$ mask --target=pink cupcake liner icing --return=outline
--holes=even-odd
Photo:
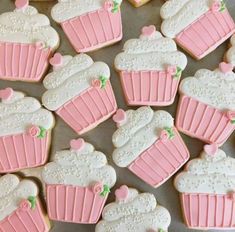
[[[194,99],[188,96],[182,95],[178,107],[176,121],[176,126],[178,130],[192,137],[194,137],[206,142],[207,143],[215,143],[221,146],[225,142],[234,130],[235,129],[235,125],[231,123],[231,118],[230,120],[226,112],[224,112],[217,109]]]
[[[192,194],[182,193],[181,196],[182,207],[185,220],[186,224],[189,228],[204,229],[235,229],[235,201],[229,195],[211,194]]]
[[[0,79],[16,81],[23,81],[36,82],[40,81],[44,73],[48,67],[49,63],[48,61],[51,54],[51,48],[43,48],[40,43],[30,44],[13,43],[7,42],[0,42]]]
[[[81,52],[86,52],[94,50],[103,47],[121,40],[122,38],[122,28],[121,15],[120,11],[113,14],[110,10],[100,9],[99,10],[87,13],[77,17],[68,20],[61,23],[62,28],[76,51],[80,53]]]
[[[38,203],[37,201],[35,209],[28,208],[30,209],[23,209],[19,208],[0,222],[0,231],[13,232],[17,231],[28,232],[48,232],[49,228],[45,220],[41,206],[39,202]]]
[[[77,223],[92,224],[96,223],[99,219],[103,208],[107,198],[107,195],[104,197],[99,194],[94,192],[92,188],[86,187],[59,185],[47,185],[46,188],[47,196],[47,200],[48,214],[50,219],[60,221]]]
[[[58,109],[56,112],[65,122],[79,134],[82,134],[95,127],[102,122],[109,118],[116,111],[117,107],[116,101],[110,81],[107,81],[106,86],[103,88],[97,87],[93,87],[89,88],[82,93],[71,100]]]
[[[176,129],[174,127],[174,134],[175,134],[174,138],[165,140],[163,139],[158,140],[138,157],[135,161],[130,164],[128,168],[131,171],[147,183],[154,187],[158,187],[166,181],[186,163],[189,158],[189,152],[182,139]]]
[[[26,133],[16,135],[4,136],[0,137],[0,150],[1,154],[0,159],[0,173],[14,172],[18,170],[27,168],[31,168],[43,165],[47,161],[49,148],[50,144],[50,132],[47,132],[44,138],[38,138],[30,136]]]
[[[175,98],[177,91],[180,78],[175,78],[170,74],[165,71],[137,71],[133,72],[123,71],[120,73],[122,86],[125,96],[128,105],[141,105],[160,106],[164,106],[172,104]]]
[[[204,57],[215,49],[232,35],[235,31],[235,24],[232,18],[227,9],[222,12],[218,11],[209,11],[205,14],[200,17],[200,18],[190,25],[187,28],[177,35],[176,40],[177,43],[195,57],[195,58],[200,59]]]

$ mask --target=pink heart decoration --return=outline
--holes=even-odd
[[[115,195],[117,200],[119,201],[124,200],[126,200],[129,194],[129,190],[127,186],[126,185],[122,185],[120,188],[115,191]]]
[[[27,0],[16,0],[15,3],[15,5],[17,9],[21,9],[25,8],[29,5],[29,1]]]
[[[222,73],[225,73],[232,72],[233,68],[233,65],[229,63],[223,62],[219,64],[219,68]]]
[[[207,154],[212,156],[215,155],[218,150],[218,145],[216,144],[209,144],[211,145],[206,145],[204,146],[204,150],[206,153]]]
[[[156,27],[153,25],[149,25],[151,26],[147,26],[143,27],[141,33],[142,31],[142,35],[146,36],[150,36],[154,34],[153,33],[156,31]]]
[[[113,117],[113,121],[119,124],[126,121],[126,112],[124,110],[120,109],[118,109],[116,113]]]
[[[84,140],[80,138],[80,139],[75,140],[77,139],[75,139],[70,141],[70,146],[72,150],[74,150],[78,151],[82,150],[85,145],[85,141]]]
[[[231,120],[234,120],[235,118],[235,112],[233,111],[228,111],[226,114],[227,118]]]
[[[8,100],[12,97],[14,92],[12,88],[8,88],[0,90],[0,98],[3,100]]]
[[[51,58],[49,62],[50,62],[50,63],[53,67],[57,67],[62,65],[62,60],[63,58],[61,54],[59,53],[55,53],[53,57]]]

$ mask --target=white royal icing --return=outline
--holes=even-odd
[[[23,180],[21,181],[16,175],[10,174],[6,174],[8,175],[1,176],[0,179],[0,221],[11,214],[12,213],[18,208],[22,200],[26,200],[31,196],[36,197],[38,194],[38,189],[36,185],[33,181],[27,180]]]
[[[171,38],[175,38],[179,33],[203,15],[208,11],[210,10],[212,2],[211,0],[168,0],[161,8],[160,13],[163,20],[161,27],[162,33],[166,36]]]
[[[126,167],[132,163],[138,156],[148,148],[157,140],[162,129],[166,127],[172,128],[174,125],[174,120],[170,114],[165,111],[154,111],[149,107],[141,107],[136,110],[130,110],[126,111],[126,115],[127,119],[125,123],[119,126],[116,132],[114,132],[112,139],[113,143],[116,148],[113,153],[113,159],[116,165],[122,167]]]
[[[107,64],[100,62],[93,62],[92,58],[85,54],[81,54],[74,57],[68,56],[63,56],[63,63],[61,67],[54,69],[54,71],[46,76],[43,82],[45,88],[49,90],[45,92],[42,97],[42,102],[44,106],[50,110],[55,111],[67,102],[87,89],[91,86],[92,80],[97,79],[101,76],[103,76],[108,79],[110,78],[110,70]]]
[[[197,71],[194,77],[190,77],[186,78],[181,82],[180,89],[181,93],[196,99],[204,103],[221,110],[235,110],[235,73],[231,72],[226,73],[222,73],[219,69],[212,71],[206,69],[202,69]]]
[[[175,65],[179,67],[184,70],[187,64],[187,57],[183,53],[178,51],[176,44],[172,39],[163,37],[160,32],[156,31],[153,35],[149,36],[145,36],[141,35],[139,39],[132,39],[127,41],[124,45],[124,51],[116,56],[115,61],[115,65],[116,69],[120,70],[135,71],[158,70],[165,70],[169,66]]]
[[[162,229],[163,231],[167,231],[170,224],[171,218],[169,213],[167,209],[163,207],[158,205],[156,200],[153,194],[149,193],[140,193],[135,189],[129,189],[128,199],[122,201],[118,201],[108,204],[104,209],[102,215],[103,219],[97,225],[95,231],[98,232],[146,232],[151,229],[155,231]]]
[[[31,6],[21,9],[16,9],[12,12],[7,12],[0,15],[0,42],[4,42],[23,43],[30,44],[38,42],[42,42],[44,45],[44,47],[48,47],[54,49],[58,46],[59,40],[59,36],[57,32],[50,26],[50,22],[47,16],[42,14],[38,13],[37,9]]]
[[[71,185],[83,187],[87,187],[97,182],[101,182],[109,186],[109,187],[113,187],[116,181],[116,175],[115,171],[107,162],[106,156],[102,153],[93,149],[95,148],[89,143],[85,143],[84,149],[83,147],[81,151],[72,150],[66,150],[58,152],[55,155],[54,161],[47,164],[44,168],[42,172],[42,178],[46,184],[54,184]]]
[[[230,39],[232,47],[229,49],[226,55],[227,59],[227,61],[233,65],[234,67],[235,65],[235,36],[234,34],[231,38],[231,41]]]
[[[105,0],[58,0],[58,3],[52,8],[51,15],[54,20],[59,23],[61,23],[67,20],[71,19],[75,17],[80,16],[89,12],[95,11],[99,9],[104,8],[103,7]],[[113,0],[119,4],[121,4],[122,0]]]
[[[226,194],[230,192],[235,190],[235,159],[227,156],[222,150],[218,150],[215,155],[208,155],[204,152],[202,152],[201,157],[197,159],[192,160],[187,164],[186,171],[182,172],[176,177],[175,182],[175,186],[178,191],[182,193],[201,193],[222,194]]]
[[[13,96],[8,100],[2,100],[0,103],[0,136],[13,135],[15,134],[26,133],[28,128],[33,125],[42,127],[47,130],[51,129],[54,125],[54,118],[51,112],[47,110],[42,108],[40,103],[37,99],[30,97],[24,96],[24,94],[20,92],[14,91]]]

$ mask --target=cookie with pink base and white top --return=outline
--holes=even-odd
[[[120,188],[115,191],[116,198],[115,202],[113,202],[105,206],[102,213],[102,219],[96,226],[95,232],[108,232],[106,231],[119,232],[121,231],[126,232],[130,231],[141,232],[167,232],[171,221],[170,215],[167,209],[159,205],[154,195],[150,193],[139,193],[137,189],[127,187],[126,185],[122,185]]]
[[[102,152],[96,151],[92,144],[87,143],[82,139],[77,139],[75,140],[71,140],[69,150],[63,150],[56,153],[53,161],[44,166],[42,173],[42,178],[46,185],[46,195],[49,218],[53,220],[77,223],[93,224],[98,221],[105,203],[112,187],[113,187],[116,181],[116,173],[113,167],[108,165],[106,157]]]
[[[235,229],[235,159],[226,155],[224,151],[218,148],[217,144],[211,144],[209,145],[205,145],[200,157],[192,160],[187,164],[185,170],[177,175],[174,183],[176,188],[180,193],[181,202],[186,225],[190,228],[207,230],[212,229]]]

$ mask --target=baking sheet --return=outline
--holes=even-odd
[[[97,150],[101,150],[106,154],[109,161],[115,168],[117,173],[117,182],[114,189],[122,184],[137,188],[142,192],[150,192],[155,195],[159,203],[166,207],[170,211],[172,218],[172,222],[168,232],[195,232],[200,230],[191,230],[186,228],[183,223],[179,199],[177,191],[173,188],[173,177],[160,187],[156,189],[149,186],[135,176],[131,172],[124,168],[118,168],[112,161],[111,156],[113,148],[111,139],[112,135],[116,128],[114,123],[110,119],[103,123],[93,130],[83,135],[84,139],[93,144]],[[161,22],[159,12],[164,0],[153,0],[146,5],[137,9],[133,7],[125,0],[123,0],[122,8],[123,26],[124,36],[122,42],[116,44],[110,47],[105,48],[88,54],[95,60],[107,62],[111,69],[111,80],[118,104],[119,108],[128,109],[125,103],[118,75],[113,68],[113,61],[115,57],[121,50],[125,41],[131,38],[135,38],[139,36],[141,28],[145,25],[154,24],[159,31]],[[228,41],[226,42],[201,61],[196,61],[188,56],[188,65],[186,69],[183,73],[183,78],[194,74],[199,69],[203,68],[214,69],[223,58],[225,52],[228,46]],[[69,147],[69,141],[77,137],[76,133],[65,124],[62,120],[56,117],[56,126],[53,132],[51,154],[54,154],[56,150],[64,149]],[[11,87],[17,90],[23,91],[28,94],[39,99],[45,90],[41,83],[35,84],[4,81],[0,81],[0,88]],[[51,232],[91,232],[95,230],[95,225],[84,225],[54,222]],[[75,52],[69,43],[59,25],[52,21],[51,22],[60,35],[61,43],[58,51],[64,54],[76,55]],[[198,140],[182,135],[191,153],[191,158],[195,157],[199,154],[203,147],[203,143]],[[32,5],[36,6],[39,11],[50,16],[50,10],[56,1],[50,1],[46,2],[33,2]],[[223,147],[224,151],[235,158],[235,137],[233,134]],[[14,2],[10,0],[0,0],[0,13],[14,10]],[[178,95],[174,104],[168,107],[154,107],[155,110],[160,109],[168,110],[174,117],[178,100]],[[227,5],[235,20],[235,0],[227,0]],[[107,202],[115,200],[112,193]]]

